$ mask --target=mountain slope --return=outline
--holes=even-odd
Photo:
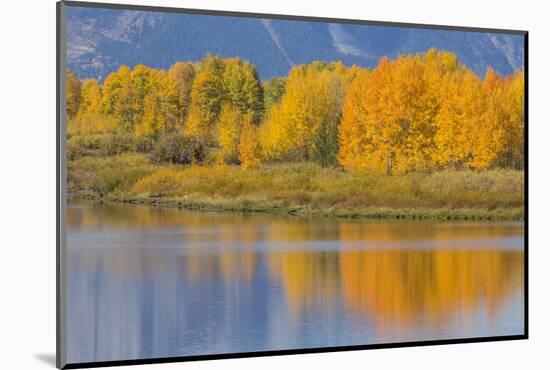
[[[455,52],[462,62],[482,76],[488,67],[492,67],[502,74],[509,74],[523,66],[523,36],[510,35],[389,27],[246,18],[104,9],[70,7],[68,13],[68,67],[81,77],[104,78],[121,64],[132,66],[140,63],[159,68],[166,68],[180,60],[199,60],[209,53],[230,57],[237,56],[249,60],[257,66],[262,79],[285,75],[293,65],[319,60],[327,61],[340,60],[349,65],[354,64],[373,68],[383,55],[393,58],[398,55],[425,51],[433,47]]]

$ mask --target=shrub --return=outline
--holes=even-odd
[[[89,189],[97,193],[101,196],[103,196],[111,192],[119,187],[121,183],[120,178],[120,174],[118,174],[114,171],[106,169],[98,171],[95,175],[91,177],[89,185]]]
[[[190,164],[201,163],[204,161],[206,152],[204,142],[199,138],[194,136],[190,136],[179,134],[172,134],[160,138],[155,144],[150,154],[152,162],[161,163]]]
[[[74,160],[82,157],[91,156],[97,155],[98,150],[101,148],[105,139],[106,135],[85,135],[83,136],[74,136],[70,137],[67,141],[67,145],[66,149],[67,153],[67,158],[70,160]]]
[[[143,136],[138,136],[136,140],[136,150],[141,153],[147,153],[151,152],[155,144],[155,139],[153,136],[147,135],[141,135]]]
[[[107,138],[103,144],[102,150],[104,155],[108,155],[110,156],[132,151],[136,151],[136,142],[135,137],[131,134],[116,134],[114,135],[108,135]]]
[[[93,135],[89,135],[73,136],[68,139],[67,144],[67,158],[70,160],[75,160],[82,157],[93,156],[111,156],[127,152],[131,152],[136,150],[136,140],[132,134],[97,134]]]
[[[209,147],[205,149],[205,154],[203,162],[204,165],[214,166],[216,165],[220,165],[225,163],[223,156],[223,153],[217,148],[213,147]]]

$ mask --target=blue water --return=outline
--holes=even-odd
[[[523,226],[518,223],[448,223],[389,221],[306,219],[197,212],[124,205],[101,205],[89,203],[70,203],[68,213],[68,362],[72,363],[273,350],[523,334]]]

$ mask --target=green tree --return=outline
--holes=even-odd
[[[188,117],[185,126],[185,133],[192,135],[197,135],[203,138],[208,142],[212,141],[216,136],[214,132],[215,124],[218,120],[222,105],[227,98],[223,80],[225,65],[222,57],[208,55],[201,61],[200,70],[193,83],[191,93],[191,99]]]
[[[317,131],[314,142],[313,153],[313,160],[325,167],[337,165],[337,157],[339,149],[338,126],[339,120],[335,120],[329,121],[325,115],[322,120]]]
[[[203,137],[208,140],[212,139],[213,132],[215,123],[218,119],[223,101],[224,95],[223,86],[220,79],[215,76],[208,70],[204,70],[198,74],[193,84],[191,95],[191,103],[187,120],[185,127],[185,133],[192,135],[198,135]]]
[[[226,59],[223,79],[224,89],[227,95],[225,100],[238,109],[243,114],[250,114],[254,123],[258,123],[263,115],[263,90],[255,67],[247,61],[243,61],[237,57],[230,59]]]
[[[270,80],[265,82],[263,85],[264,95],[264,108],[266,112],[271,108],[273,104],[279,103],[283,95],[284,95],[285,89],[286,78],[281,78],[275,77]]]

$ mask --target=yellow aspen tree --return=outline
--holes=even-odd
[[[66,75],[66,103],[67,115],[70,120],[75,117],[78,111],[81,98],[81,82],[76,75],[72,71],[68,71]]]
[[[130,76],[129,84],[124,87],[122,96],[121,97],[120,115],[122,120],[122,124],[128,131],[134,131],[136,127],[142,124],[145,107],[145,97],[149,95],[153,91],[154,70],[144,65],[138,65],[131,71]]]
[[[165,133],[174,131],[176,129],[178,121],[178,96],[175,83],[164,70],[154,70],[151,75],[152,81],[152,91],[158,96],[160,107],[160,111],[163,117],[163,121],[162,131]]]
[[[259,139],[262,152],[264,158],[274,160],[281,160],[285,154],[289,152],[291,148],[290,143],[287,139],[287,132],[283,114],[281,104],[277,103],[272,105],[269,110],[265,121],[259,126]]]
[[[105,80],[103,86],[102,104],[101,105],[103,113],[108,116],[116,120],[119,127],[128,122],[123,118],[131,88],[130,89],[131,77],[131,70],[125,65],[121,65],[117,71],[110,74]]]
[[[358,76],[350,86],[344,105],[342,122],[340,126],[340,139],[339,162],[347,169],[366,169],[390,174],[433,169],[435,165],[434,153],[436,129],[436,118],[441,108],[441,91],[445,77],[456,72],[460,67],[457,59],[453,54],[431,50],[426,53],[413,56],[399,56],[394,62],[384,57],[375,69],[367,76]]]
[[[239,151],[239,159],[244,169],[257,168],[261,165],[261,153],[257,135],[257,130],[253,123],[251,117],[246,117],[244,121],[239,143],[238,147]]]
[[[96,79],[86,79],[82,82],[81,93],[81,100],[79,112],[86,113],[99,114],[101,110],[102,91],[101,86]]]
[[[480,120],[480,124],[474,128],[474,140],[472,148],[472,154],[473,158],[470,162],[471,167],[479,170],[491,168],[496,166],[506,147],[506,122],[509,118],[506,111],[503,106],[504,92],[504,83],[501,78],[493,69],[489,68],[482,84],[482,92],[484,100],[484,107]]]
[[[241,113],[238,108],[237,108],[226,103],[222,108],[219,119],[218,126],[218,141],[220,148],[219,161],[223,163],[236,163],[239,155],[239,140],[241,135],[242,125],[242,120]]]
[[[177,98],[176,102],[177,116],[177,123],[182,126],[187,117],[191,98],[191,93],[192,85],[196,75],[195,66],[190,62],[177,62],[170,68],[168,73],[170,78],[174,84],[174,87],[176,91]]]
[[[402,114],[398,99],[402,95],[406,96],[404,91],[397,91],[398,86],[395,80],[396,70],[396,64],[391,62],[387,58],[383,58],[378,66],[368,77],[367,82],[358,77],[350,88],[344,108],[343,117],[340,130],[340,163],[346,168],[352,170],[368,169],[391,174],[400,156],[402,156],[404,140],[410,122],[399,119]]]
[[[208,141],[212,141],[215,137],[214,126],[218,118],[224,98],[223,85],[220,76],[216,76],[208,70],[203,70],[197,76],[194,81],[191,94],[191,102],[188,117],[185,126],[185,133],[202,137]]]
[[[422,100],[422,104],[419,108],[422,121],[421,129],[419,134],[412,133],[412,140],[417,143],[416,158],[416,163],[409,167],[415,170],[431,170],[436,168],[440,165],[438,157],[439,153],[437,147],[438,123],[438,119],[444,116],[441,111],[447,100],[453,97],[456,92],[453,88],[461,85],[462,80],[459,78],[465,73],[466,69],[459,61],[456,55],[449,52],[430,49],[424,54],[416,57],[419,59],[423,69],[424,89]],[[452,106],[447,105],[447,108],[452,108]]]
[[[338,162],[345,168],[349,170],[359,170],[368,168],[374,166],[367,164],[371,160],[372,142],[369,136],[370,132],[366,123],[366,117],[368,114],[368,108],[365,104],[365,95],[370,87],[370,77],[367,71],[359,73],[349,88],[343,108],[343,116],[339,128],[339,147]]]
[[[146,94],[143,99],[143,108],[138,104],[138,110],[142,111],[140,122],[136,127],[135,131],[138,136],[156,137],[161,134],[169,132],[174,130],[177,120],[177,96],[174,83],[165,71],[161,70],[150,70],[148,76]]]
[[[162,132],[165,126],[165,121],[161,111],[160,105],[160,97],[153,93],[147,94],[144,99],[144,112],[140,124],[135,127],[135,132],[138,137],[144,136],[151,137],[156,137],[161,132]]]
[[[262,129],[261,140],[263,149],[270,159],[306,160],[312,159],[315,148],[315,140],[322,122],[326,120],[332,123],[339,120],[342,105],[347,84],[345,77],[346,69],[338,63],[329,63],[314,62],[308,65],[297,66],[292,69],[286,82],[284,94],[279,103],[272,105]]]
[[[323,113],[328,101],[326,80],[320,78],[319,74],[315,73],[308,73],[307,68],[296,74],[300,77],[289,77],[286,92],[282,102],[286,135],[285,139],[289,142],[294,158],[302,160],[307,160],[316,130],[322,119]]]
[[[510,138],[511,156],[509,165],[514,168],[519,169],[523,169],[524,159],[524,143],[525,115],[524,111],[525,105],[525,88],[524,71],[520,70],[513,75],[509,88],[508,106],[510,110]]]
[[[480,119],[484,106],[480,80],[472,72],[464,70],[448,76],[443,81],[444,86],[441,91],[441,107],[436,117],[436,128],[434,154],[434,159],[439,167],[462,168],[468,164],[472,157],[472,143],[474,139],[473,134],[481,123]]]
[[[402,91],[396,80],[397,61],[393,63],[388,60],[383,60],[373,73],[371,87],[368,92],[364,104],[371,107],[366,117],[367,132],[371,143],[371,151],[379,170],[388,174],[393,174],[396,164],[401,165],[400,161],[403,157],[405,139],[408,135],[410,120],[405,117],[402,117],[404,108],[401,104],[400,98],[408,96],[408,92]]]
[[[82,82],[81,91],[81,99],[78,112],[74,120],[72,130],[76,130],[80,134],[104,133],[114,130],[113,120],[103,117],[101,104],[102,98],[102,91],[101,86],[96,79],[87,79]]]
[[[398,135],[395,142],[399,149],[396,153],[394,166],[399,173],[431,169],[432,165],[432,159],[434,128],[434,117],[437,112],[437,101],[431,93],[430,89],[436,87],[428,82],[426,70],[426,61],[418,55],[414,57],[402,57],[397,59],[393,83],[394,100],[387,102],[392,105],[395,116],[391,118],[393,126],[398,127]]]

